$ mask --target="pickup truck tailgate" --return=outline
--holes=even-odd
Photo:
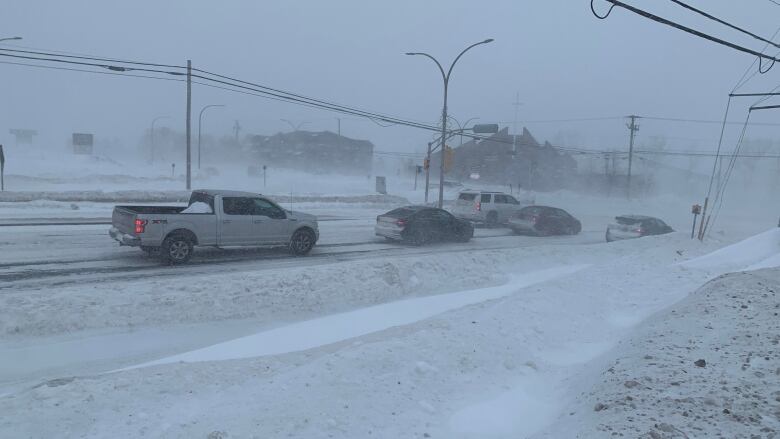
[[[127,234],[134,234],[135,229],[134,222],[136,217],[135,213],[121,207],[115,207],[112,214],[112,225],[121,232]]]

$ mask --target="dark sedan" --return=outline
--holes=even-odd
[[[446,241],[467,242],[472,238],[474,230],[471,222],[457,218],[445,210],[423,206],[408,206],[398,208],[377,217],[375,232],[377,236],[382,236],[389,240],[401,241],[416,245],[423,245],[431,242]]]
[[[623,215],[615,218],[616,224],[612,224],[608,225],[606,233],[606,241],[609,242],[617,240],[630,239],[653,235],[659,235],[673,232],[674,230],[660,219],[652,217],[640,215]]]
[[[574,235],[580,233],[581,229],[581,222],[567,212],[561,209],[547,206],[529,206],[521,209],[509,219],[508,225],[515,233],[522,234],[531,234],[539,236],[562,235]]]

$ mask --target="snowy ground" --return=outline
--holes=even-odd
[[[13,177],[9,182],[68,201],[40,200],[41,194],[11,193],[0,207],[0,437],[438,437],[443,438],[602,437],[614,435],[658,437],[749,437],[748,432],[770,437],[778,427],[776,295],[780,275],[772,269],[724,277],[700,289],[703,284],[728,272],[780,266],[780,232],[774,229],[749,238],[776,225],[777,212],[729,209],[704,244],[689,240],[691,200],[672,195],[632,201],[563,192],[534,195],[538,203],[565,208],[584,222],[579,236],[538,238],[512,235],[505,229],[478,229],[472,242],[416,248],[385,243],[373,236],[374,217],[405,201],[420,202],[423,194],[406,178],[388,178],[392,197],[375,198],[370,179],[275,175],[266,191],[284,202],[291,193],[295,209],[319,215],[322,239],[309,258],[293,258],[276,249],[199,249],[188,267],[164,267],[135,249],[119,248],[107,236],[105,221],[117,192],[126,200],[168,200],[181,189],[181,178],[164,179],[157,168],[127,178],[120,169],[96,176],[73,177],[50,168],[46,173]],[[603,242],[606,225],[614,216],[627,213],[658,215],[680,232],[669,235],[607,244]],[[221,175],[198,175],[195,186],[258,190],[259,179],[221,170]],[[105,192],[83,194],[98,181]],[[704,369],[692,364],[699,358],[707,360]]]
[[[611,359],[635,356],[624,339],[642,321],[681,299],[716,274],[772,261],[769,250],[746,259],[740,246],[731,248],[735,263],[725,266],[726,257],[704,256],[720,244],[699,245],[681,234],[608,244],[537,242],[530,246],[483,249],[437,248],[423,255],[404,252],[372,260],[332,261],[320,268],[280,267],[270,271],[209,272],[182,283],[172,279],[123,280],[52,289],[23,286],[3,293],[3,321],[25,315],[2,332],[2,357],[19,361],[3,369],[6,395],[0,399],[0,411],[13,414],[0,420],[0,435],[34,436],[210,437],[523,437],[545,433],[545,428],[565,428],[558,418],[580,402],[576,397],[587,385],[598,385],[598,374]],[[583,437],[600,437],[599,422],[584,415],[566,430],[548,430],[550,437],[581,430]],[[670,341],[655,348],[653,356],[684,342],[672,336],[689,336],[659,327]],[[626,418],[619,414],[606,425],[628,429]],[[773,230],[758,239],[780,245],[780,236]],[[612,408],[609,389],[593,391]],[[705,312],[706,308],[688,305],[686,313]],[[722,431],[741,434],[724,423]],[[696,352],[694,356],[720,361]]]

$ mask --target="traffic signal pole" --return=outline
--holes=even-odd
[[[191,191],[191,103],[192,67],[191,60],[187,60],[187,85],[186,122],[186,189]]]
[[[430,169],[431,150],[432,142],[428,142],[428,146],[425,165],[425,195],[424,199],[426,204],[428,203],[429,191]]]

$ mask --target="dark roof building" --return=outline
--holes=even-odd
[[[559,151],[547,142],[540,144],[525,127],[521,135],[510,135],[506,127],[486,140],[472,140],[454,149],[449,171],[445,174],[447,178],[465,181],[478,176],[479,181],[495,184],[519,186],[529,189],[552,190],[564,188],[577,172],[577,163],[570,155]],[[433,169],[438,169],[440,155],[436,154],[432,161]]]
[[[251,140],[253,152],[261,165],[266,165],[299,170],[315,173],[339,173],[355,175],[366,175],[371,174],[374,145],[369,141],[352,139],[327,131],[320,132],[296,131],[288,133],[279,133],[272,136],[253,136]]]

